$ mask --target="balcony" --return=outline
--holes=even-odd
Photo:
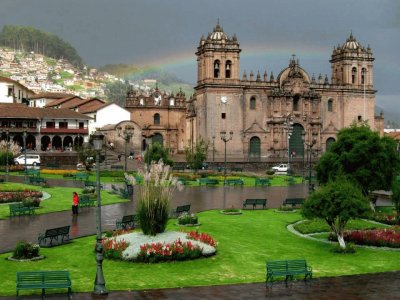
[[[78,134],[87,135],[88,133],[88,128],[64,128],[46,127],[41,127],[40,132],[40,133],[45,134],[55,134],[53,133],[62,134]]]

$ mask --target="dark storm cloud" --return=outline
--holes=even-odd
[[[229,35],[236,34],[243,50],[241,64],[241,69],[262,70],[266,66],[275,73],[288,64],[289,54],[284,52],[281,57],[266,57],[264,62],[253,59],[244,60],[246,51],[252,46],[258,45],[267,49],[292,48],[293,53],[322,52],[326,54],[313,60],[300,56],[300,63],[310,73],[330,73],[329,60],[333,46],[344,43],[351,31],[364,46],[370,45],[376,58],[375,67],[375,83],[380,95],[398,95],[399,67],[398,52],[400,41],[398,34],[400,15],[400,6],[397,0],[358,0],[354,1],[342,0],[332,1],[310,0],[299,1],[279,0],[201,0],[71,0],[67,1],[53,0],[0,0],[0,27],[7,24],[29,25],[58,35],[72,44],[87,63],[96,66],[112,63],[121,63],[148,64],[179,53],[193,53],[193,61],[192,65],[174,69],[177,75],[195,82],[196,70],[196,61],[194,53],[202,34],[206,35],[215,25],[218,19]]]

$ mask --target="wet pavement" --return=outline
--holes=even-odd
[[[344,299],[400,299],[400,271],[372,274],[336,277],[316,278],[309,282],[296,281],[286,284],[282,282],[275,283],[272,287],[266,288],[264,283],[258,283],[218,286],[213,286],[133,291],[111,291],[108,296],[100,297],[93,296],[89,293],[74,293],[72,298],[77,300],[90,299],[200,299]],[[307,186],[301,184],[288,187],[256,187],[252,188],[234,187],[211,187],[187,188],[180,192],[176,192],[171,203],[171,207],[184,204],[191,204],[192,211],[197,212],[210,209],[217,209],[235,207],[241,207],[244,199],[249,198],[268,198],[267,208],[278,208],[286,197],[305,197],[307,193]],[[43,215],[15,217],[0,221],[0,252],[7,252],[13,249],[17,241],[23,239],[34,242],[39,234],[47,229],[71,224],[71,238],[95,234],[95,208],[86,208],[80,211],[78,218],[73,218],[70,211],[52,213]],[[132,197],[131,202],[102,206],[102,224],[103,230],[115,229],[115,220],[121,216],[135,212],[136,198]],[[83,183],[63,180],[56,181],[49,180],[50,185],[64,185],[80,187]],[[47,294],[46,299],[67,299],[66,293],[62,294]],[[39,299],[39,295],[34,296],[24,296],[20,299]],[[0,297],[0,299],[15,299],[15,297]]]

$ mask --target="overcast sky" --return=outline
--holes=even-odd
[[[241,72],[273,71],[275,76],[287,65],[292,54],[296,54],[301,66],[311,75],[327,74],[330,79],[330,67],[329,60],[334,46],[345,42],[351,32],[364,47],[370,46],[376,59],[374,63],[374,73],[375,87],[378,91],[377,104],[388,109],[398,109],[400,98],[400,60],[400,0],[337,0],[333,1],[313,0],[136,0],[0,0],[0,28],[8,24],[32,26],[42,30],[56,34],[73,45],[87,64],[97,66],[113,63],[127,63],[143,66],[154,64],[159,65],[174,73],[179,77],[191,83],[196,81],[196,58],[194,54],[201,36],[211,32],[219,19],[224,31],[230,36],[236,34],[242,50],[240,63]]]

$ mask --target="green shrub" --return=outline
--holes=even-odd
[[[277,209],[280,211],[295,211],[295,208],[292,206],[288,206],[282,205]]]
[[[343,254],[352,254],[356,252],[356,248],[354,244],[355,243],[347,243],[345,248],[340,247],[340,245],[338,244],[334,244],[331,249],[331,252]]]
[[[178,217],[178,224],[182,225],[186,225],[191,224],[191,225],[198,224],[198,219],[197,215],[193,213],[191,214],[184,212],[183,214]]]
[[[270,169],[266,171],[266,174],[269,175],[274,175],[275,173],[275,171],[271,169]]]
[[[26,198],[22,201],[24,206],[29,207],[39,207],[40,205],[41,200],[38,198],[29,197],[27,198]]]
[[[39,245],[23,241],[19,241],[21,242],[18,242],[13,252],[13,253],[12,257],[16,259],[29,259],[34,258],[39,256],[39,253],[40,249]]]
[[[82,193],[83,194],[91,194],[95,193],[95,187],[91,186],[90,186],[83,188]]]

